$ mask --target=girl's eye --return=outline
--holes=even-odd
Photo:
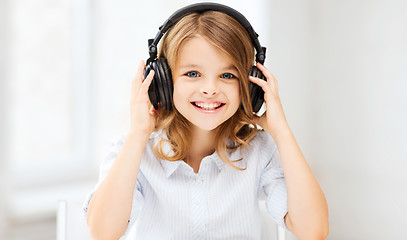
[[[190,71],[192,72],[188,72],[186,75],[189,77],[194,78],[199,77],[199,74],[195,71]]]
[[[235,76],[233,74],[229,73],[225,73],[221,75],[222,78],[229,79],[235,78]]]

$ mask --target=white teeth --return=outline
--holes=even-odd
[[[204,109],[205,110],[213,110],[221,105],[221,103],[209,103],[195,102],[195,105],[199,107]]]

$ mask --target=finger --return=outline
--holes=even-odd
[[[262,79],[256,77],[250,76],[249,75],[249,80],[260,86],[263,90],[264,92],[268,91],[269,85],[268,86],[267,81],[265,81]]]
[[[276,79],[272,73],[263,65],[259,63],[256,64],[258,65],[256,65],[263,74],[267,79],[268,85],[270,85],[271,89],[273,89],[273,91],[278,92],[278,84]]]
[[[143,79],[144,74],[145,64],[143,60],[141,60],[138,67],[136,78],[139,79]]]
[[[278,87],[276,82],[272,83],[272,81],[267,81],[267,82],[262,79],[250,76],[249,75],[249,80],[260,86],[265,94],[264,99],[267,102],[266,98],[267,99],[269,98],[268,95],[274,96],[278,96]]]
[[[131,103],[134,103],[136,100],[140,88],[142,84],[144,71],[145,66],[144,61],[141,60],[139,63],[136,73],[135,77],[133,79],[131,86],[131,99],[130,97]]]
[[[275,77],[274,76],[265,66],[260,63],[257,63],[256,65],[263,74],[268,80],[271,80],[276,81]]]
[[[144,61],[140,61],[139,66],[138,66],[136,74],[132,82],[131,89],[131,99],[133,100],[137,94],[138,90],[140,87],[142,83],[143,77],[143,73],[145,65],[144,66]]]
[[[140,89],[141,93],[146,94],[148,93],[148,90],[153,78],[155,74],[155,71],[153,70],[151,70],[147,76],[146,78],[141,85]]]

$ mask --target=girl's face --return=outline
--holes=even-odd
[[[182,44],[179,50],[179,57],[177,60],[176,68],[173,72],[174,91],[173,98],[175,108],[188,120],[196,126],[204,130],[213,130],[236,113],[240,105],[240,100],[238,72],[231,60],[201,36],[197,36],[188,40]]]

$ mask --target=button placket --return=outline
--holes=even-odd
[[[204,180],[205,178],[200,174],[198,174],[193,177],[191,187],[192,187],[191,191],[192,209],[191,215],[192,219],[193,227],[193,239],[205,239],[204,232],[205,234],[205,218],[206,220],[205,213],[205,203],[204,198],[205,194],[204,190]]]

